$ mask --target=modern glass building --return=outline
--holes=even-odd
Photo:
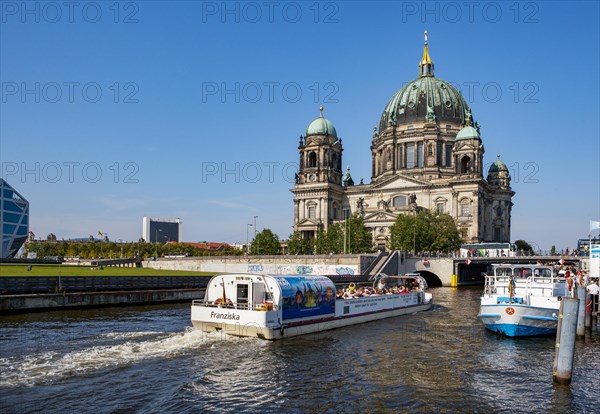
[[[181,242],[181,229],[182,221],[178,218],[170,219],[172,218],[157,218],[143,217],[143,229],[142,236],[145,241],[151,243],[159,243],[163,244],[169,242]]]
[[[13,258],[27,239],[29,230],[29,202],[24,198],[2,178],[0,178],[0,227],[1,231],[0,258]]]

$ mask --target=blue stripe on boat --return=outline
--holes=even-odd
[[[478,317],[500,317],[500,314],[496,314],[489,313],[485,314],[479,314]]]
[[[551,317],[532,315],[523,315],[522,318],[525,319],[539,320],[546,321],[558,321],[558,318],[556,317]]]
[[[485,324],[486,328],[494,332],[503,334],[509,337],[531,336],[556,334],[556,327],[552,328],[546,327],[537,327],[520,325],[512,324]]]

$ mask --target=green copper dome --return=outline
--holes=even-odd
[[[319,135],[332,136],[337,138],[337,133],[335,128],[329,120],[325,118],[321,115],[310,123],[306,131],[306,136],[315,135]]]
[[[458,133],[456,137],[456,140],[465,140],[474,139],[481,140],[480,135],[476,128],[475,128],[471,126],[465,126],[465,127],[461,129]]]
[[[506,165],[499,159],[493,163],[490,167],[488,173],[504,171],[508,172],[509,171]]]
[[[450,122],[461,125],[465,125],[465,113],[470,110],[465,100],[459,92],[449,83],[433,76],[422,76],[405,85],[404,87],[394,94],[386,106],[381,116],[379,129],[380,133],[389,127],[401,124],[407,124],[427,121]]]

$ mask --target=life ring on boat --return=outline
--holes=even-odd
[[[507,307],[505,310],[506,314],[509,315],[509,316],[514,314],[515,313],[515,309],[511,307]]]

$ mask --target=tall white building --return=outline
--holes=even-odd
[[[429,55],[426,32],[423,56],[418,65],[419,76],[396,92],[385,106],[378,125],[374,129],[371,139],[372,176],[370,183],[354,183],[349,170],[342,172],[342,141],[332,123],[323,116],[323,107],[319,117],[311,122],[299,143],[300,165],[294,188],[294,229],[307,238],[313,238],[319,229],[327,230],[330,225],[356,213],[363,215],[366,226],[372,230],[374,246],[384,248],[388,246],[391,226],[399,214],[409,214],[422,208],[449,213],[454,219],[464,242],[490,241],[505,242],[510,240],[511,213],[513,192],[510,187],[510,175],[507,167],[499,158],[492,164],[484,179],[483,162],[484,148],[480,128],[464,98],[450,83],[434,76],[434,65]]]

